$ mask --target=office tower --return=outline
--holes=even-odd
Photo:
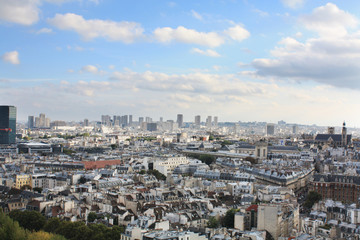
[[[84,119],[84,125],[85,127],[89,126],[89,120],[88,119]]]
[[[206,120],[206,127],[211,128],[212,121],[212,117],[210,116],[208,116]]]
[[[160,121],[162,124],[163,121],[163,117],[160,117]]]
[[[147,130],[150,131],[157,131],[157,123],[147,123]]]
[[[195,116],[195,125],[196,127],[200,127],[201,121],[201,117],[202,116],[199,115]]]
[[[45,127],[46,123],[46,118],[45,114],[41,113],[39,116],[39,127]]]
[[[49,128],[50,126],[50,122],[51,122],[50,118],[45,118],[45,122],[44,126],[45,128]]]
[[[102,125],[106,125],[107,126],[111,125],[111,117],[108,115],[102,115],[101,117],[101,121]]]
[[[266,135],[271,136],[269,135],[274,135],[275,131],[275,125],[271,123],[267,123],[266,126]]]
[[[298,132],[298,126],[297,125],[293,125],[292,129],[293,131],[292,132],[293,134],[297,134]]]
[[[35,127],[38,128],[40,127],[40,118],[39,117],[35,117]]]
[[[152,118],[148,117],[146,117],[145,120],[146,123],[151,123],[152,122]]]
[[[218,124],[218,117],[216,116],[214,116],[214,126],[217,126]]]
[[[139,125],[142,126],[140,125],[144,122],[144,118],[143,117],[139,117]]]
[[[30,129],[34,128],[34,116],[28,116],[28,128]]]
[[[0,106],[0,144],[12,144],[16,143],[16,107],[12,106]]]
[[[177,123],[179,128],[181,128],[183,125],[183,114],[178,114],[177,117]]]
[[[127,126],[128,124],[128,115],[124,115],[123,118],[123,123],[122,121],[123,126]]]
[[[129,125],[132,125],[133,121],[133,116],[131,115],[129,115]]]

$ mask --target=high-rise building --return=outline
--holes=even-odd
[[[297,134],[298,132],[298,126],[297,125],[293,125],[292,129],[293,131],[292,132],[293,134]]]
[[[102,125],[110,126],[111,124],[111,117],[108,115],[102,115],[101,117],[101,121]]]
[[[139,125],[142,126],[140,125],[144,122],[144,118],[143,117],[139,117]]]
[[[151,123],[152,122],[152,118],[148,117],[146,117],[145,120],[146,123]]]
[[[147,130],[150,131],[157,131],[157,123],[147,123]]]
[[[206,120],[206,126],[207,128],[211,128],[212,120],[212,116],[208,116]]]
[[[217,126],[218,124],[218,117],[216,116],[214,116],[214,126]]]
[[[123,126],[127,126],[128,124],[128,115],[124,115],[123,117],[123,121],[122,122]]]
[[[84,125],[85,127],[89,126],[89,120],[88,119],[84,119]]]
[[[39,117],[35,117],[35,127],[38,128],[40,127],[40,118]]]
[[[28,116],[28,128],[30,129],[34,128],[34,116]]]
[[[266,135],[274,135],[275,133],[275,124],[269,123],[267,123],[266,126]]]
[[[12,106],[0,106],[0,144],[12,144],[16,143],[16,107]]]
[[[201,117],[202,116],[199,115],[195,116],[195,124],[196,126],[200,126],[201,122]]]
[[[41,113],[39,116],[39,120],[40,122],[39,123],[40,127],[45,127],[46,123],[46,117],[44,113]]]
[[[177,123],[179,128],[181,128],[183,125],[183,114],[178,114],[177,117]]]
[[[133,121],[133,116],[131,115],[129,115],[129,125],[132,125]]]

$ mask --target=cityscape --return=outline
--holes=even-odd
[[[135,120],[134,115],[101,115],[98,120],[85,119],[81,122],[57,120],[52,121],[45,113],[29,117],[26,123],[16,122],[17,107],[2,105],[0,109],[0,140],[1,182],[0,191],[2,211],[21,223],[21,214],[16,216],[16,212],[38,212],[47,223],[34,227],[22,222],[21,226],[30,230],[46,231],[59,237],[81,239],[80,235],[60,229],[47,230],[47,224],[52,221],[82,223],[88,233],[92,231],[95,225],[101,224],[114,233],[116,239],[243,239],[357,239],[359,235],[360,212],[359,139],[359,129],[348,129],[344,121],[342,127],[290,124],[281,120],[276,123],[256,122],[222,122],[220,116],[209,116],[203,121],[201,115],[196,115],[193,122],[183,122],[184,114],[177,114],[173,120],[160,119],[156,122],[150,117],[139,117]]]
[[[360,80],[360,1],[254,0],[201,0],[195,1],[161,0],[154,1],[82,0],[0,0],[0,239],[13,240],[296,240],[360,240]]]

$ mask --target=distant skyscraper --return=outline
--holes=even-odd
[[[177,116],[177,120],[178,126],[180,129],[183,125],[183,114],[178,114]]]
[[[133,116],[131,115],[129,115],[129,125],[132,125],[133,121]]]
[[[163,117],[160,117],[160,122],[163,122]]]
[[[39,127],[45,127],[46,123],[46,117],[44,113],[42,113],[39,115],[39,119],[40,123],[39,121]]]
[[[123,124],[122,122],[123,126],[127,126],[128,124],[128,115],[124,115],[123,118]]]
[[[39,117],[35,117],[35,127],[38,128],[40,127],[40,118]]]
[[[145,120],[146,123],[151,123],[152,122],[152,118],[148,117],[146,117]]]
[[[293,125],[293,134],[297,134],[298,132],[298,126],[297,125]]]
[[[266,126],[266,135],[270,136],[268,135],[274,135],[275,133],[275,125],[271,123],[268,123]]]
[[[195,124],[196,126],[200,126],[201,122],[201,117],[202,116],[199,115],[195,116]]]
[[[110,126],[111,124],[111,117],[108,115],[102,115],[101,118],[102,125]]]
[[[218,117],[216,116],[214,116],[214,126],[217,126],[218,124]]]
[[[88,119],[84,119],[84,125],[85,127],[89,126],[89,120]]]
[[[212,121],[212,117],[210,116],[208,116],[206,120],[206,126],[207,128],[211,128]]]
[[[139,121],[140,127],[141,125],[144,121],[144,118],[143,117],[139,117]]]
[[[157,123],[147,123],[147,130],[150,131],[157,131]]]
[[[34,128],[34,116],[28,116],[28,128],[30,129]]]
[[[16,143],[16,107],[12,106],[0,106],[0,144],[11,144]]]

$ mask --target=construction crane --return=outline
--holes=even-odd
[[[10,128],[3,128],[5,129],[0,129],[0,131],[11,132],[12,132],[12,129]]]

